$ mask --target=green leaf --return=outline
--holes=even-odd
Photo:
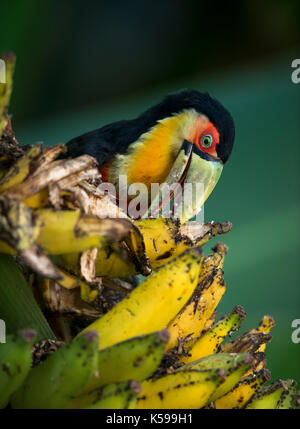
[[[19,329],[26,328],[31,328],[37,331],[38,341],[45,339],[55,339],[55,336],[47,322],[47,321],[35,300],[32,292],[23,275],[19,269],[13,257],[10,255],[0,253],[0,318],[5,322],[7,334],[15,332]]]

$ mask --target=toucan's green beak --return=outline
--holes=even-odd
[[[223,167],[223,163],[202,152],[191,142],[185,141],[182,146],[172,167],[166,180],[166,183],[171,191],[166,194],[163,189],[155,197],[147,213],[144,217],[162,216],[180,218],[182,223],[184,223],[199,213],[204,203],[214,188],[220,177]]]

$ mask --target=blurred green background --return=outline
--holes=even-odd
[[[96,1],[21,0],[1,3],[1,28],[0,51],[13,50],[18,57],[11,110],[16,135],[22,145],[42,141],[49,145],[60,142],[115,120],[132,118],[170,91],[186,88],[193,88],[208,92],[222,101],[231,112],[236,122],[236,145],[219,183],[205,206],[205,220],[233,221],[233,231],[221,239],[230,247],[225,264],[226,293],[219,310],[220,314],[230,311],[236,303],[244,306],[248,314],[242,330],[256,326],[264,314],[273,314],[277,323],[268,352],[268,367],[275,378],[294,377],[300,385],[300,345],[291,342],[292,320],[300,318],[300,295],[299,230],[300,86],[291,82],[291,61],[300,57],[300,2],[283,0],[215,2],[167,0],[161,1]]]

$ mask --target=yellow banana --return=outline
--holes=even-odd
[[[188,350],[189,356],[181,356],[180,361],[187,363],[197,360],[209,355],[216,353],[218,349],[218,347],[225,337],[236,330],[238,330],[240,326],[242,321],[246,315],[244,308],[240,306],[236,306],[231,313],[225,316],[219,321],[217,322],[207,331],[193,344],[192,348]]]
[[[204,224],[193,222],[181,225],[179,220],[175,220],[160,217],[152,219],[145,219],[135,222],[135,226],[139,229],[143,236],[146,250],[146,254],[150,261],[152,268],[155,269],[165,263],[173,257],[180,254],[185,250],[192,247],[201,247],[210,239],[215,236],[229,232],[233,226],[229,222],[225,223],[217,223],[213,222]]]
[[[248,403],[251,398],[260,387],[261,385],[270,380],[271,375],[269,371],[263,369],[257,373],[250,375],[243,379],[229,392],[215,401],[215,409],[229,409],[242,408]]]
[[[76,211],[63,210],[57,211],[50,209],[39,209],[34,211],[39,218],[42,225],[40,233],[37,238],[37,242],[45,252],[55,256],[54,261],[62,268],[68,271],[78,273],[79,260],[80,254],[78,253],[91,248],[98,248],[98,254],[95,263],[95,271],[96,276],[106,276],[111,278],[120,277],[127,277],[138,272],[140,272],[145,275],[149,274],[150,270],[145,254],[143,240],[139,231],[128,219],[101,219],[91,215],[83,215]],[[126,247],[112,246],[110,242],[119,242],[124,239]],[[59,235],[60,239],[56,240]]]
[[[106,245],[104,248],[98,248],[98,252],[95,264],[95,275],[99,277],[116,278],[118,277],[125,278],[138,273],[136,266],[128,253],[125,249],[115,246]],[[79,265],[80,253],[65,253],[67,254],[54,255],[53,260],[59,267],[77,274],[79,273]]]
[[[29,174],[31,170],[31,166],[41,153],[42,147],[41,145],[33,145],[23,157],[19,158],[1,179],[0,184],[0,194],[19,184],[24,181]]]
[[[197,283],[201,266],[202,259],[199,253],[199,249],[195,248],[185,252],[162,267],[151,275],[125,298],[111,310],[98,320],[89,326],[84,330],[96,329],[99,333],[101,340],[98,347],[102,349],[134,336],[145,334],[165,328],[168,323],[192,295]]]
[[[214,324],[218,315],[217,311],[215,311],[211,316],[205,323],[203,329],[201,333],[201,335],[203,334],[210,329],[213,324]]]
[[[177,372],[194,370],[197,371],[207,371],[212,369],[216,370],[221,379],[210,398],[210,402],[214,401],[229,392],[240,380],[245,373],[251,366],[254,358],[248,353],[242,353],[238,354],[234,353],[216,353],[218,354],[211,355],[196,361],[186,364],[178,369]]]
[[[41,191],[33,195],[28,197],[23,200],[24,204],[31,208],[40,208],[49,205],[48,194],[48,190],[46,189],[42,189]]]
[[[264,352],[266,348],[267,341],[261,341],[261,344],[257,348],[253,355],[255,362],[252,369],[247,373],[246,372],[245,377],[264,368],[266,361],[265,357]],[[248,334],[254,338],[260,333],[265,334],[269,334],[274,327],[275,326],[275,322],[272,316],[266,315],[261,319],[258,328],[248,331]],[[256,347],[252,347],[253,350]]]
[[[149,274],[150,270],[145,268],[148,260],[153,270],[161,266],[187,249],[195,246],[195,243],[202,246],[212,237],[219,234],[227,232],[228,226],[227,224],[210,223],[206,224],[181,225],[177,222],[168,219],[160,218],[148,219],[134,222],[135,233],[130,233],[125,237],[126,249],[122,249],[123,256],[120,257],[120,252],[105,248],[100,248],[96,260],[96,275],[110,278],[125,277],[141,273],[145,275]],[[55,259],[57,264],[61,267],[73,272],[77,272],[80,254],[72,251],[72,253],[62,254]],[[137,232],[143,236],[139,238]],[[125,250],[129,250],[127,257]],[[194,239],[190,237],[199,237]],[[130,241],[127,237],[131,237]]]
[[[105,219],[100,219],[94,216],[81,215],[81,213],[76,211],[70,211],[66,210],[56,211],[52,209],[38,209],[34,212],[39,218],[42,224],[40,233],[37,238],[37,242],[43,249],[46,253],[55,255],[60,254],[74,252],[80,252],[93,247],[103,247],[107,245],[108,241],[108,234],[111,234],[114,220],[116,224],[117,229],[119,220]],[[127,233],[128,228],[125,229]]]
[[[260,322],[258,327],[257,330],[252,330],[249,332],[255,332],[270,333],[270,332],[275,326],[275,321],[272,316],[266,315],[265,315]],[[266,348],[266,342],[259,347],[257,351],[260,352],[264,352]]]
[[[175,318],[171,321],[167,327],[170,333],[170,338],[167,349],[168,351],[177,345],[179,337],[183,338],[192,335],[194,339],[197,338],[204,328],[207,321],[213,314],[226,289],[222,269],[224,259],[227,249],[225,245],[219,243],[214,249],[214,254],[205,257],[203,262],[197,287],[192,297],[186,305]]]
[[[197,409],[206,405],[209,401],[209,399],[217,387],[220,379],[215,370],[208,371],[204,371],[190,370],[192,371],[179,372],[168,375],[155,380],[144,381],[141,385],[142,387],[141,392],[138,398],[137,409]]]
[[[57,283],[67,289],[72,289],[80,287],[80,293],[81,299],[86,302],[93,302],[98,295],[98,290],[91,288],[87,283],[83,281],[78,277],[71,274],[59,268],[58,271],[60,278],[56,280],[56,284]],[[46,294],[49,292],[47,290],[49,286],[47,283],[44,287],[43,293]]]

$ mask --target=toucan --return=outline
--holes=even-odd
[[[202,198],[193,199],[180,216],[184,222],[193,217],[199,210],[215,186],[221,174],[223,166],[227,161],[233,149],[235,133],[234,121],[228,110],[217,100],[206,93],[202,93],[196,90],[184,90],[168,95],[160,102],[147,110],[136,118],[112,123],[74,138],[67,143],[67,156],[79,156],[83,154],[88,154],[96,158],[103,180],[117,186],[120,175],[125,175],[129,185],[135,183],[143,183],[149,189],[153,183],[175,182],[183,185],[183,190],[187,183],[202,183]]]

